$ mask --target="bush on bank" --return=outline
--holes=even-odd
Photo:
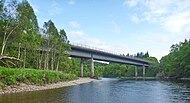
[[[21,68],[8,68],[0,67],[0,87],[2,88],[11,85],[17,85],[21,83],[31,84],[40,85],[54,83],[62,81],[68,81],[72,80],[77,79],[77,76],[73,74],[68,74],[61,72],[57,71],[45,70],[29,69]]]

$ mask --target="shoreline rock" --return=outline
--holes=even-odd
[[[71,81],[65,82],[60,82],[56,83],[48,84],[42,86],[32,85],[22,84],[24,83],[19,84],[19,86],[14,85],[6,87],[6,88],[5,90],[1,89],[0,90],[0,94],[16,93],[23,92],[32,91],[43,90],[50,89],[54,89],[58,88],[71,86],[76,85],[87,83],[94,81],[96,79],[86,78],[79,78],[79,79]]]

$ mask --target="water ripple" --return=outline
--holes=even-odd
[[[103,78],[101,81],[98,81],[90,83],[67,87],[57,89],[38,91],[20,93],[14,94],[10,94],[0,95],[0,103],[3,101],[3,103],[15,103],[16,100],[20,103],[189,103],[190,101],[190,85],[189,83],[181,82],[177,82],[155,81],[139,81],[131,80],[125,81],[118,79]]]

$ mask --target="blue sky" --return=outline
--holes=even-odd
[[[40,27],[42,27],[43,23],[51,19],[55,24],[58,29],[64,28],[67,33],[69,40],[74,43],[79,43],[99,48],[118,53],[127,54],[127,53],[134,54],[138,52],[146,52],[148,51],[151,56],[155,56],[159,59],[163,56],[169,54],[170,46],[175,43],[178,43],[186,38],[190,39],[190,0],[29,0],[30,3],[34,10],[39,22]]]

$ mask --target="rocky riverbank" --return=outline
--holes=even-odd
[[[71,81],[65,82],[60,82],[51,84],[47,84],[43,86],[31,85],[23,84],[17,85],[13,85],[9,86],[4,89],[0,89],[0,94],[11,93],[16,93],[20,92],[33,91],[40,90],[51,89],[64,87],[69,86],[77,85],[85,83],[88,83],[93,81],[96,79],[84,78],[79,78],[79,79]]]

